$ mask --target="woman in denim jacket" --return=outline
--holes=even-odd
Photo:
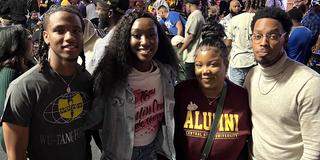
[[[173,91],[176,79],[177,61],[175,53],[163,30],[155,18],[149,14],[141,11],[133,11],[121,19],[116,28],[113,36],[103,58],[94,73],[95,81],[95,99],[93,103],[93,108],[89,113],[85,127],[87,129],[99,126],[102,126],[102,133],[103,153],[101,159],[124,160],[136,159],[141,160],[145,159],[148,160],[157,159],[161,156],[171,160],[175,160],[175,150],[173,145],[174,123],[173,117],[174,99]]]

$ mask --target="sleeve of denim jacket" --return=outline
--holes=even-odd
[[[176,70],[175,72],[175,70],[171,68],[170,73],[171,71],[170,76],[171,74],[171,79],[175,87],[176,84],[177,86],[178,80],[178,75]]]
[[[105,102],[103,98],[105,97],[101,96],[98,96],[96,97],[95,97],[92,103],[92,105],[91,109],[86,116],[86,120],[82,128],[85,130],[90,129],[96,129],[101,127],[101,125],[100,125],[103,120],[104,114],[104,102]]]
[[[169,66],[165,66],[168,72],[169,73],[168,78],[171,78],[169,79],[173,82],[174,86],[178,83],[178,75],[177,70],[176,70],[171,66],[167,65]]]

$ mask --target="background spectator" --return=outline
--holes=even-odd
[[[308,61],[312,53],[311,52],[311,47],[312,34],[310,30],[304,26],[302,26],[301,22],[303,15],[302,11],[298,8],[294,8],[288,11],[288,15],[292,22],[293,26],[290,32],[288,42],[286,49],[288,57],[301,63],[306,64],[307,64]]]

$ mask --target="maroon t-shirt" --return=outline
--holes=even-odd
[[[175,89],[175,101],[176,99],[175,114],[176,127],[175,138],[175,146],[178,160],[199,160],[201,156],[210,128],[214,118],[214,114],[217,106],[218,100],[215,101],[209,105],[209,101],[202,92],[196,80],[187,80],[177,85]],[[226,80],[227,82],[227,94],[224,103],[224,107],[217,129],[218,129],[216,135],[209,159],[214,160],[239,160],[247,158],[246,138],[250,135],[251,131],[250,111],[248,103],[248,98],[246,90]]]

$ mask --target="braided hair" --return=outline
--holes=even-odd
[[[49,19],[52,14],[58,12],[63,11],[68,12],[77,16],[78,16],[81,22],[82,29],[84,32],[84,23],[83,18],[79,10],[76,6],[70,5],[66,6],[52,5],[49,9],[43,16],[42,24],[40,28],[39,47],[38,51],[36,54],[37,59],[38,57],[40,68],[40,72],[42,72],[45,65],[47,65],[48,57],[49,46],[44,42],[43,33],[47,28],[47,26],[49,23]],[[82,60],[82,64],[81,65],[82,71],[85,71],[85,57],[83,49],[82,51],[79,55]]]
[[[224,31],[224,27],[221,24],[214,20],[210,19],[209,19],[203,27],[201,33],[202,41],[199,45],[197,50],[195,56],[201,51],[206,51],[212,49],[216,51],[220,51],[220,55],[223,59],[225,65],[228,66],[228,53],[227,48],[224,42],[223,43],[223,38],[226,36]]]

